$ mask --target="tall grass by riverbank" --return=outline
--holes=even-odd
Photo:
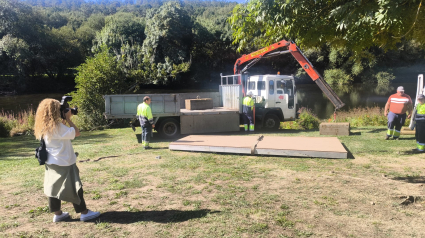
[[[349,122],[352,127],[375,126],[387,126],[387,118],[384,114],[384,108],[378,107],[367,107],[365,108],[355,108],[348,111],[343,111],[337,112],[336,118],[336,122]],[[411,119],[406,119],[405,126],[409,125]],[[331,123],[334,119],[333,116],[327,120]]]
[[[334,118],[333,114],[328,120],[320,120],[310,109],[306,108],[302,108],[298,111],[299,115],[299,119],[295,121],[284,122],[280,124],[280,129],[292,129],[301,130],[318,129],[320,122],[349,122],[351,127],[379,126],[387,126],[387,118],[384,114],[384,108],[378,107],[367,107],[365,108],[357,108],[351,109],[347,111],[338,111],[335,118]],[[410,119],[406,119],[404,126],[408,126],[410,122]]]
[[[0,137],[6,137],[24,134],[31,134],[33,131],[35,119],[35,111],[30,108],[30,109],[18,112],[19,113],[14,113],[2,110],[0,113]]]

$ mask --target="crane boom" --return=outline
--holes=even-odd
[[[234,74],[241,74],[256,63],[263,58],[267,58],[287,53],[291,53],[292,55],[315,83],[317,84],[322,91],[334,105],[336,110],[344,106],[345,105],[339,98],[336,94],[323,78],[316,70],[308,59],[304,55],[295,43],[283,40],[251,53],[242,55],[236,62],[234,66]],[[271,52],[283,47],[287,47],[286,51]],[[247,62],[251,62],[244,68],[240,69],[241,66]],[[239,84],[243,85],[239,77]]]

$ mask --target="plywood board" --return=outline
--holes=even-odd
[[[169,149],[173,150],[214,152],[247,154],[266,155],[289,156],[304,157],[333,158],[347,158],[347,152],[338,139],[333,137],[282,137],[264,136],[260,141],[258,136],[216,136],[192,135],[183,138],[169,144]]]
[[[271,155],[292,156],[307,157],[330,158],[347,158],[347,152],[343,146],[340,142],[337,137],[276,137],[266,136],[256,145],[256,153],[263,155]]]

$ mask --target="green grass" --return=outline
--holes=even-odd
[[[130,128],[82,132],[82,136],[73,141],[75,151],[79,152],[78,163],[88,208],[102,212],[102,216],[95,221],[86,223],[75,222],[51,223],[52,214],[48,212],[47,200],[43,192],[44,167],[38,165],[33,153],[38,144],[31,135],[8,138],[0,138],[0,191],[2,195],[0,201],[0,232],[8,237],[136,237],[142,232],[147,237],[334,237],[365,237],[371,234],[375,237],[400,237],[409,236],[404,230],[421,238],[425,233],[417,221],[422,219],[420,206],[403,206],[394,196],[398,193],[405,195],[406,187],[414,194],[421,194],[421,187],[417,186],[424,182],[425,155],[412,155],[407,152],[416,146],[413,136],[403,136],[400,141],[384,140],[385,128],[378,127],[351,128],[352,135],[337,137],[349,152],[350,159],[294,158],[289,157],[257,156],[171,151],[167,149],[170,141],[160,140],[155,133],[152,146],[159,149],[144,151]],[[268,136],[320,136],[318,130],[280,130],[276,133],[263,133]],[[71,214],[73,220],[78,219],[71,204],[64,202],[61,208]],[[155,159],[160,154],[161,160]],[[398,219],[389,220],[390,216]]]

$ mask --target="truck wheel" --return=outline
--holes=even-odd
[[[179,129],[179,124],[177,120],[170,118],[161,122],[158,132],[163,136],[167,138],[171,138],[177,135],[178,135]]]
[[[264,128],[267,130],[276,130],[278,129],[280,125],[280,121],[278,117],[276,115],[272,114],[269,114],[265,116],[264,124]]]

